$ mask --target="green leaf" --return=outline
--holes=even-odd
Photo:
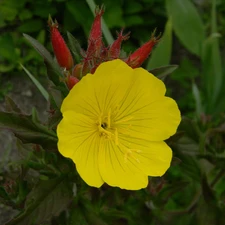
[[[194,155],[196,156],[199,152],[199,147],[198,143],[197,143],[189,137],[185,136],[184,136],[179,139],[179,140],[172,144],[172,146],[173,146],[180,151],[185,154],[190,155]]]
[[[192,139],[197,143],[201,142],[200,141],[200,138],[202,134],[199,128],[197,123],[189,118],[187,117],[182,117],[182,120],[180,124],[179,129],[180,131],[184,131],[186,135]]]
[[[170,62],[172,50],[172,22],[169,18],[166,24],[164,33],[159,43],[153,51],[148,62],[147,66],[147,70],[157,67],[168,65]]]
[[[2,149],[4,150],[1,150],[0,168],[1,174],[3,170],[4,172],[5,168],[9,167],[8,166],[8,163],[10,160],[13,149],[13,144],[14,143],[10,142]]]
[[[170,74],[178,68],[178,66],[176,65],[167,65],[169,66],[164,66],[150,70],[148,71],[153,74],[160,79],[163,80]]]
[[[177,36],[185,47],[192,53],[197,55],[200,56],[202,43],[204,40],[205,36],[204,31],[204,27],[200,16],[192,2],[189,0],[166,0],[166,4],[168,16],[172,19],[173,28]]]
[[[201,169],[199,163],[196,159],[195,157],[186,154],[191,154],[189,153],[185,154],[181,153],[182,149],[182,147],[177,155],[182,162],[179,166],[180,166],[180,168],[185,175],[190,177],[191,178],[196,182],[200,182],[201,174]],[[191,150],[191,149],[192,148],[188,149]]]
[[[57,137],[55,133],[47,128],[47,127],[39,123],[35,123],[32,119],[34,119],[30,116],[19,114],[14,113],[0,112],[0,128],[6,129],[11,131],[21,140],[25,143],[34,143],[39,144],[43,146],[54,146],[55,148],[57,141]]]
[[[198,77],[199,73],[199,69],[194,65],[193,64],[191,60],[185,56],[182,56],[180,59],[180,61],[179,68],[171,75],[172,79],[178,81],[181,88],[187,89],[190,90],[191,86],[191,81],[194,80],[195,77]]]
[[[48,93],[38,80],[21,64],[20,65],[23,69],[33,82],[35,85],[39,90],[43,96],[48,102],[49,98],[49,94]]]
[[[21,110],[20,109],[14,101],[8,96],[6,96],[5,99],[6,110],[9,112],[21,113]]]
[[[37,51],[49,64],[53,66],[54,69],[58,70],[59,74],[60,73],[60,69],[59,67],[54,61],[51,55],[47,49],[41,44],[36,40],[30,36],[26,34],[23,34],[23,35],[29,42]]]
[[[202,159],[205,159],[212,164],[216,166],[215,167],[220,169],[224,169],[224,167],[225,157],[221,156],[216,156],[215,153],[213,154],[199,154],[198,157]]]
[[[38,225],[51,220],[52,217],[57,216],[64,210],[65,210],[71,200],[73,196],[72,189],[72,184],[66,176],[61,176],[57,178],[45,181],[40,181],[33,189],[29,194],[25,203],[25,209],[15,218],[10,221],[5,225]]]
[[[49,128],[55,130],[59,123],[62,119],[62,115],[60,111],[58,110],[57,109],[51,117],[50,115],[48,122]]]
[[[60,78],[58,81],[57,77],[59,77],[58,74],[58,72],[56,70],[52,69],[52,67],[49,63],[45,61],[45,64],[48,76],[53,82],[55,86],[54,88],[60,91],[63,97],[66,97],[69,92],[68,88],[67,87],[64,82],[60,81]],[[50,92],[49,92],[51,96],[50,100],[54,99],[54,95],[53,97],[52,94],[51,89]],[[61,78],[64,79],[66,78]]]
[[[214,110],[215,106],[219,105],[217,101],[222,101],[224,102],[219,96],[223,88],[222,87],[223,82],[222,59],[220,53],[219,42],[219,38],[222,36],[217,32],[216,13],[216,2],[217,1],[213,0],[211,16],[212,19],[211,24],[211,35],[207,38],[203,44],[202,58],[203,66],[203,76],[202,78],[205,84],[206,88],[208,107],[209,105],[208,112],[208,113],[212,113]]]
[[[77,39],[69,32],[67,32],[68,39],[69,43],[70,49],[72,52],[75,58],[76,62],[80,62],[81,60],[81,53],[82,49]]]
[[[46,37],[46,31],[45,30],[41,30],[38,35],[37,37],[37,41],[39,41],[39,43],[45,43]]]
[[[198,87],[195,83],[194,81],[192,84],[192,92],[195,100],[196,106],[196,113],[198,118],[200,118],[200,117],[203,112],[202,100],[201,98],[200,91]]]
[[[63,98],[61,93],[54,85],[50,85],[49,87],[50,99],[51,107],[49,108],[54,109],[60,109],[62,104]]]

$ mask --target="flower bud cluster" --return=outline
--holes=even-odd
[[[120,59],[127,63],[130,67],[135,68],[140,67],[143,63],[148,57],[151,52],[153,47],[159,41],[159,37],[155,37],[155,33],[154,31],[149,41],[145,43],[132,54],[125,58],[120,58],[121,49],[121,45],[123,41],[129,39],[130,32],[124,35],[123,33],[123,29],[117,33],[117,39],[109,46],[105,46],[102,40],[101,18],[104,12],[104,8],[102,7],[96,9],[94,21],[92,25],[88,40],[87,50],[80,53],[82,56],[83,60],[75,65],[72,55],[58,29],[58,24],[56,20],[54,23],[50,17],[48,22],[50,29],[51,37],[51,41],[56,58],[59,65],[65,69],[66,73],[64,73],[66,77],[65,81],[69,89],[71,89],[78,82],[80,78],[88,73],[94,73],[97,67],[103,62],[109,61],[115,59]]]

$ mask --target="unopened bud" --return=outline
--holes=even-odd
[[[79,82],[79,79],[78,78],[73,76],[69,76],[67,79],[67,85],[70,91],[72,89],[73,87],[73,86]]]
[[[102,7],[99,9],[98,7],[95,12],[96,15],[93,23],[91,29],[89,36],[88,41],[87,55],[89,56],[93,54],[96,56],[97,56],[100,54],[102,46],[102,37],[101,22],[101,18],[104,12],[104,8]]]
[[[155,37],[153,32],[152,38],[149,41],[144,44],[128,57],[128,59],[124,61],[131,67],[134,68],[140,67],[146,59],[147,59],[151,52],[155,44],[159,41],[159,37]]]
[[[123,31],[122,29],[120,33],[117,33],[118,37],[117,38],[113,43],[110,48],[108,53],[110,58],[111,59],[115,59],[119,58],[121,47],[121,45],[122,41],[130,39],[129,38],[130,32],[125,35],[123,35]]]
[[[73,66],[74,65],[72,56],[70,51],[65,42],[63,38],[58,30],[58,23],[56,22],[54,23],[51,18],[50,16],[48,22],[50,28],[51,38],[51,42],[53,47],[54,53],[58,62],[58,64],[62,67],[67,68],[65,69],[70,70]]]

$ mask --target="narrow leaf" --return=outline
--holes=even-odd
[[[153,74],[160,79],[163,80],[170,74],[178,68],[178,66],[176,65],[167,65],[169,66],[164,66],[150,70],[148,71]]]
[[[172,48],[172,23],[171,19],[169,19],[166,24],[164,33],[159,43],[153,51],[147,65],[147,70],[157,67],[168,65],[170,63]]]
[[[48,93],[38,80],[21,64],[20,65],[23,69],[33,82],[37,88],[38,88],[40,92],[47,101],[49,100],[49,95]]]
[[[193,3],[189,0],[166,0],[166,4],[168,16],[172,19],[173,28],[177,36],[185,47],[192,53],[197,55],[199,56],[200,55],[201,45],[204,40],[205,35],[204,32],[204,26],[200,16],[195,7]]]
[[[200,92],[196,84],[193,82],[192,85],[192,91],[196,104],[196,112],[199,119],[200,117],[203,112],[202,100],[201,99]]]
[[[50,97],[51,107],[52,109],[56,109],[56,108],[60,109],[61,107],[61,106],[63,99],[62,94],[54,85],[50,85],[49,88]]]
[[[63,81],[64,77],[62,78],[58,76],[58,72],[52,68],[52,67],[49,63],[45,61],[45,64],[48,76],[50,80],[52,80],[56,88],[62,93],[63,97],[66,97],[69,91],[67,87]]]
[[[23,35],[29,42],[37,51],[43,58],[51,64],[53,63],[53,59],[51,55],[47,49],[40,43],[37,40],[26,34],[23,34]]]
[[[216,1],[214,0],[213,2],[211,16],[212,19],[211,24],[211,35],[205,41],[203,45],[202,59],[203,65],[203,76],[202,78],[205,83],[207,96],[210,108],[208,109],[210,114],[212,110],[213,112],[218,100],[220,101],[219,96],[222,90],[223,77],[222,66],[221,57],[219,47],[219,37],[221,37],[221,35],[217,33],[216,12]]]
[[[45,63],[47,67],[47,72],[49,79],[57,86],[61,86],[64,90],[63,92],[65,96],[66,94],[66,86],[62,81],[64,77],[58,64],[53,59],[51,55],[45,47],[36,40],[30,36],[26,34],[24,34],[24,36],[29,42],[37,51],[44,59]]]
[[[76,60],[76,62],[80,62],[81,60],[81,53],[82,49],[77,39],[69,32],[67,32],[67,35],[69,43],[70,49],[72,52]]]
[[[195,141],[196,144],[200,142],[200,138],[202,134],[202,133],[199,128],[197,122],[187,117],[184,117],[183,115],[182,120],[180,126],[179,125],[180,131],[184,131],[188,137],[189,137],[194,141]]]
[[[14,101],[8,96],[6,96],[5,99],[6,110],[9,112],[21,113],[21,110],[20,109]]]
[[[200,183],[201,173],[201,169],[199,163],[196,159],[196,157],[194,157],[184,153],[185,152],[181,152],[182,150],[182,148],[181,147],[177,155],[177,157],[182,161],[182,165],[181,163],[180,167],[183,173],[191,178],[197,182],[195,183]],[[190,151],[192,150],[190,145]]]

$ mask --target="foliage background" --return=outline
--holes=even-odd
[[[23,156],[16,162],[7,161],[7,165],[1,162],[7,169],[0,168],[0,201],[21,213],[19,219],[6,224],[33,224],[31,217],[43,218],[47,221],[53,216],[52,222],[45,222],[41,224],[97,224],[150,224],[154,225],[167,224],[179,225],[192,224],[224,224],[225,202],[225,140],[225,105],[224,101],[225,83],[225,77],[223,64],[225,57],[224,53],[225,19],[225,2],[221,0],[138,0],[96,0],[96,4],[101,5],[103,2],[106,8],[104,19],[114,37],[121,28],[125,26],[125,31],[131,31],[131,38],[123,44],[123,50],[128,53],[132,51],[149,39],[153,30],[157,27],[157,32],[163,32],[162,40],[144,66],[148,69],[170,64],[176,64],[180,67],[165,79],[168,90],[167,94],[176,99],[183,115],[183,121],[179,128],[179,133],[168,141],[174,152],[174,158],[172,166],[163,178],[151,178],[147,189],[135,192],[131,192],[105,186],[99,190],[88,187],[77,177],[71,174],[69,180],[75,180],[77,186],[72,186],[67,177],[56,176],[55,168],[60,167],[58,158],[51,154],[42,155],[44,151],[40,150],[39,155],[35,153],[31,156],[28,152],[34,150],[29,146],[17,141],[17,146]],[[0,5],[0,100],[3,101],[6,95],[13,91],[16,84],[13,81],[15,77],[22,80],[29,79],[21,68],[20,63],[24,65],[45,87],[46,71],[42,59],[23,37],[21,33],[26,33],[35,38],[52,53],[49,37],[49,31],[46,23],[49,14],[59,22],[61,32],[66,39],[66,31],[71,32],[77,39],[83,48],[86,48],[86,41],[93,19],[93,15],[86,1],[80,0],[1,0]],[[41,201],[36,210],[31,210],[37,206],[32,204],[28,200],[33,198]],[[44,196],[39,196],[43,187],[48,195]],[[27,168],[32,168],[31,174],[24,175]],[[41,180],[37,187],[35,179]],[[74,200],[68,202],[72,195]],[[47,168],[52,164],[54,168]],[[2,152],[7,152],[3,147]]]

